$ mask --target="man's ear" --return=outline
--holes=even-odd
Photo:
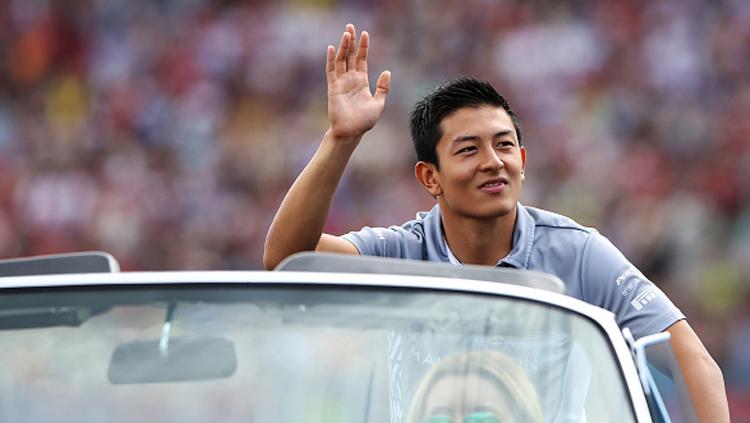
[[[438,172],[434,164],[422,161],[418,161],[415,166],[415,176],[418,182],[423,185],[428,192],[434,197],[436,197],[442,194],[442,189],[440,184]]]
[[[522,160],[521,179],[522,181],[525,180],[525,176],[526,158],[526,151],[525,147],[521,146],[520,149],[521,156]]]

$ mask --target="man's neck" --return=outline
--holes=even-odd
[[[507,215],[491,219],[474,219],[443,212],[441,207],[441,216],[444,234],[449,247],[456,258],[463,264],[495,265],[511,251],[516,218],[516,209]]]

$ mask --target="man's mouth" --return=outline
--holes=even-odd
[[[499,193],[503,191],[507,185],[507,182],[501,179],[492,179],[494,180],[487,181],[483,183],[479,186],[479,189],[484,192],[492,194]]]

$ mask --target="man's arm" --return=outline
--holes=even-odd
[[[684,319],[670,326],[667,330],[671,335],[671,344],[681,371],[701,422],[712,422],[726,423],[730,422],[728,404],[722,372],[691,327]]]
[[[274,218],[266,238],[263,259],[265,267],[270,270],[286,257],[297,252],[316,250],[358,254],[356,247],[344,239],[322,233],[335,192],[348,162],[364,133],[373,127],[382,113],[390,83],[390,72],[383,72],[378,79],[375,95],[371,95],[367,73],[367,57],[369,45],[369,35],[363,31],[357,48],[355,27],[350,24],[342,36],[337,52],[332,45],[327,48],[326,73],[328,93],[328,109],[330,126],[314,156],[290,188]]]
[[[702,422],[729,422],[727,401],[722,373],[682,314],[661,291],[633,266],[611,242],[599,234],[595,234],[589,238],[583,260],[583,285],[582,298],[588,302],[614,312],[620,327],[629,327],[636,338],[651,334],[666,327],[671,336],[671,342],[677,361],[684,376],[689,393],[696,407],[697,412]],[[643,298],[649,299],[644,303]]]

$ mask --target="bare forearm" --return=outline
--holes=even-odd
[[[695,402],[695,407],[701,422],[724,422],[729,423],[729,407],[727,403],[727,395],[724,388],[724,378],[718,366],[712,359],[710,363],[702,363],[702,368],[693,367],[687,371],[694,374],[686,377],[686,379],[692,379],[693,383],[688,382],[688,387],[691,398],[700,398]]]
[[[724,386],[724,381],[722,373],[719,367],[709,356],[691,360],[687,366],[681,366],[692,399],[701,422],[730,423],[727,399]]]
[[[264,265],[270,270],[286,257],[297,252],[314,250],[322,234],[323,227],[327,218],[335,192],[351,155],[360,139],[336,140],[329,129],[325,135],[315,155],[295,181],[286,195],[274,218],[267,235],[264,251]]]
[[[672,346],[681,371],[701,422],[709,422],[728,423],[730,419],[728,405],[723,376],[721,370],[705,348],[698,337],[684,319],[666,330],[672,334]]]

